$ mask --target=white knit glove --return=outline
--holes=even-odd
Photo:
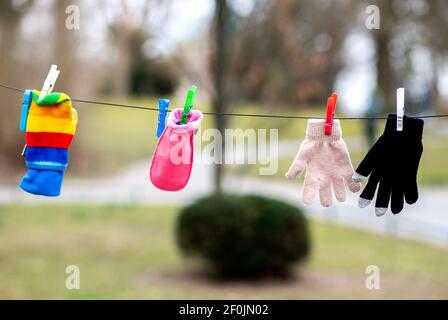
[[[337,200],[341,202],[345,201],[346,197],[345,184],[353,192],[358,192],[361,188],[361,183],[352,181],[352,176],[354,171],[346,145],[342,138],[342,134],[340,124],[338,120],[334,120],[331,137],[324,134],[325,120],[315,119],[308,120],[306,139],[302,143],[298,152],[291,166],[286,174],[287,179],[294,179],[300,176],[306,167],[306,174],[304,183],[303,200],[305,204],[312,204],[318,191],[319,192],[321,206],[328,207],[332,205],[332,186]]]

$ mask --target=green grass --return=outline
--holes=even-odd
[[[133,109],[129,109],[88,105],[81,105],[77,107],[80,120],[76,139],[82,147],[80,156],[77,162],[79,175],[88,177],[109,175],[122,170],[127,165],[143,159],[148,160],[148,166],[157,142],[156,132],[158,123],[158,112]],[[98,99],[102,101],[148,107],[158,107],[157,99],[152,97],[146,98],[124,99]],[[209,116],[203,122],[202,128],[209,128],[212,124],[212,120]],[[171,108],[183,106],[183,101],[172,100]],[[208,108],[200,108],[205,111]]]
[[[128,164],[138,160],[151,157],[156,141],[155,133],[157,126],[157,112],[90,105],[82,105],[77,107],[79,115],[79,127],[76,138],[75,143],[79,143],[82,147],[82,153],[77,162],[78,167],[85,168],[80,172],[86,176],[99,175],[107,175],[118,171]],[[115,103],[121,103],[144,106],[157,106],[157,100],[149,97],[148,99],[120,100],[122,99],[103,100]]]
[[[423,139],[424,150],[420,164],[418,178],[419,184],[431,186],[435,185],[442,186],[448,184],[448,167],[445,160],[448,159],[448,147],[446,143],[447,136],[440,134],[438,127],[426,126]],[[243,120],[237,120],[231,123],[236,127],[240,127],[244,129],[250,128],[279,129],[279,140],[298,140],[297,147],[304,138],[306,130],[306,121],[300,120],[268,119],[259,118],[249,119],[243,118]],[[351,139],[356,137],[363,139],[363,123],[360,121],[343,121],[342,126],[344,139],[346,140],[350,154],[352,162],[355,168],[361,161],[368,151],[367,143],[362,150],[358,150],[351,145]],[[259,176],[260,164],[250,165],[226,166],[230,171],[241,175],[245,175]],[[285,180],[284,175],[290,166],[294,156],[284,158],[280,158],[278,162],[278,169],[275,175],[271,176],[263,176],[263,178],[270,179]],[[322,114],[324,113],[318,109],[309,111],[299,112],[294,114],[308,116]],[[377,125],[377,132],[376,137],[380,136],[384,127],[384,121],[380,120]],[[438,121],[436,120],[426,120],[429,121]]]
[[[80,118],[80,128],[76,139],[83,146],[81,156],[76,161],[76,168],[81,168],[80,174],[88,177],[108,175],[120,171],[127,165],[139,160],[145,159],[149,162],[155,148],[157,141],[155,134],[157,126],[158,112],[86,105],[77,106]],[[448,183],[448,167],[445,162],[448,157],[448,148],[446,144],[446,136],[438,134],[438,129],[427,126],[425,130],[424,143],[424,150],[419,173],[419,182],[423,185],[444,185]],[[244,129],[279,129],[279,140],[303,140],[305,133],[307,120],[275,119],[240,117],[227,117],[227,127]],[[350,144],[350,138],[363,136],[363,123],[359,121],[343,121],[343,132],[348,144],[354,166],[358,164],[368,151],[367,146],[362,150],[354,151]],[[323,108],[301,110],[261,109],[251,105],[244,105],[231,111],[242,113],[268,113],[301,115],[312,116],[325,114]],[[157,99],[148,97],[137,99],[111,99],[110,102],[157,107]],[[228,164],[227,169],[238,174],[258,175],[258,165],[237,166]],[[292,161],[292,157],[279,159],[279,169],[274,177],[264,176],[264,178],[284,179],[284,174]],[[214,117],[207,114],[201,127],[202,131],[213,126]],[[377,136],[379,136],[384,126],[384,121],[378,121]],[[174,101],[171,107],[183,105],[183,101]],[[199,105],[202,111],[211,110],[208,105]],[[433,118],[427,121],[436,122]],[[68,168],[74,170],[73,165]]]
[[[408,241],[353,230],[322,222],[312,221],[311,226],[313,253],[308,264],[302,268],[296,268],[296,278],[284,280],[267,280],[255,283],[235,282],[227,283],[208,279],[194,261],[185,260],[177,250],[174,239],[174,230],[177,208],[114,206],[69,206],[43,205],[39,206],[9,206],[0,208],[0,298],[71,298],[75,299],[136,298],[154,299],[181,298],[292,298],[296,299],[325,298],[448,298],[448,255],[446,250]],[[365,269],[369,265],[378,265],[381,270],[381,290],[371,291],[364,289]],[[65,290],[65,267],[73,264],[79,266],[81,271],[81,290]]]
[[[432,143],[425,145],[419,169],[418,178],[419,185],[430,186],[443,186],[448,184],[448,169],[446,165],[446,159],[448,159],[448,150],[442,142],[433,141]],[[289,158],[281,158],[278,162],[278,169],[275,175],[271,176],[262,176],[266,178],[285,181],[284,175],[290,166],[293,159],[293,155]],[[229,167],[231,171],[240,175],[250,175],[257,176],[259,173],[260,165],[241,165],[239,166]],[[350,154],[354,167],[356,167],[364,157],[367,151],[361,152],[351,152]]]
[[[117,172],[130,163],[143,159],[150,159],[157,143],[157,139],[155,135],[158,121],[158,112],[89,105],[79,105],[77,108],[80,120],[75,143],[79,143],[82,147],[82,152],[77,162],[77,167],[83,169],[78,171],[81,175],[89,177],[107,175]],[[306,121],[239,117],[225,117],[228,121],[227,128],[240,128],[244,130],[250,128],[280,129],[279,139],[291,139],[300,138],[306,127]],[[103,98],[98,100],[109,102],[128,104],[146,107],[158,107],[157,99],[152,97],[145,98],[121,99],[114,98],[108,99]],[[298,111],[294,112],[277,110],[272,113],[305,115],[320,114],[324,111],[313,110]],[[260,109],[249,105],[238,108],[232,111],[243,113],[261,113]],[[200,129],[205,130],[214,126],[214,117],[206,115]],[[361,129],[357,123],[351,122],[349,126],[343,129],[356,133]],[[183,101],[174,100],[169,108],[183,106]],[[200,110],[205,111],[211,110],[209,105],[200,105]],[[270,113],[266,109],[263,113]]]
[[[430,186],[446,186],[448,183],[448,167],[446,164],[446,159],[448,159],[448,147],[446,143],[446,137],[439,136],[430,132],[425,135],[423,142],[424,144],[424,150],[419,167],[418,178],[419,185]],[[294,156],[289,157],[281,158],[278,161],[278,169],[275,175],[271,176],[263,176],[263,178],[286,181],[284,175],[290,166]],[[266,167],[256,164],[251,165],[227,166],[231,171],[240,175],[248,175],[257,176],[259,173],[260,167]],[[350,143],[347,143],[353,165],[355,168],[365,156],[368,150],[366,147],[364,150],[354,150],[354,148],[350,148]]]

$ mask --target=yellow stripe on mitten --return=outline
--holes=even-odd
[[[64,94],[54,93],[46,97],[43,102],[38,104],[37,100],[39,96],[39,92],[35,90],[33,93],[33,99],[31,103],[28,115],[26,132],[46,132],[70,134],[74,135],[76,131],[77,121],[77,115],[76,111],[72,106],[70,98]]]

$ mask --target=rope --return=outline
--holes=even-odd
[[[301,119],[305,120],[310,119],[322,119],[322,117],[304,116],[285,115],[267,114],[236,113],[226,112],[203,112],[203,114],[208,115],[218,116],[241,117],[271,118],[276,119]],[[70,99],[74,102],[85,104],[105,106],[123,108],[154,111],[159,111],[159,109],[155,107],[147,107],[135,105],[112,103],[107,102],[90,100],[82,99]],[[346,120],[386,120],[389,118],[386,116],[374,116],[370,117],[364,116],[366,117],[336,117],[333,119]],[[411,118],[418,118],[423,119],[448,117],[448,114],[433,114],[431,115],[408,116]],[[6,89],[13,91],[20,92],[24,92],[24,90],[19,88],[7,85],[1,84],[0,83],[0,87]]]

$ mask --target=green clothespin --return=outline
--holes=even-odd
[[[185,104],[184,107],[181,121],[181,125],[183,125],[187,124],[187,118],[190,112],[191,107],[192,107],[195,96],[198,88],[197,86],[193,85],[188,91]]]

